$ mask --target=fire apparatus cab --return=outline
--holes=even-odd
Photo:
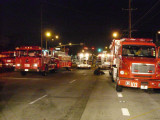
[[[119,92],[121,92],[124,86],[125,87],[129,87],[145,89],[151,88],[156,89],[160,89],[160,76],[158,70],[160,68],[158,64],[157,66],[156,51],[156,45],[154,44],[152,39],[145,39],[141,38],[141,39],[128,38],[124,38],[122,39],[114,39],[110,47],[112,55],[111,66],[112,64],[112,80],[116,82],[116,90]]]
[[[91,66],[89,63],[89,60],[91,55],[88,53],[78,53],[78,61],[79,61],[77,65],[77,68],[89,68],[90,70]]]
[[[107,54],[107,51],[103,51],[103,53],[99,54],[98,53],[97,60],[97,64],[99,68],[104,69],[109,69],[110,67],[110,54]]]
[[[70,69],[72,66],[71,56],[69,56],[67,52],[64,52],[59,49],[61,48],[52,48],[50,49],[52,54],[53,54],[52,57],[53,55],[52,59],[54,59],[55,64],[56,62],[56,67],[59,68],[66,68],[66,70],[70,70]]]
[[[42,76],[43,75],[45,76],[49,70],[50,71],[55,70],[56,66],[56,65],[52,59],[51,60],[51,55],[49,50],[42,50],[41,47],[37,46],[22,46],[24,47],[20,47],[16,48],[16,54],[15,67],[15,71],[20,71],[22,75],[24,75],[28,72],[34,71],[35,72],[42,72]]]
[[[14,69],[15,65],[15,52],[13,51],[5,51],[7,52],[2,52],[0,56],[0,60],[2,64],[2,68],[7,69],[7,68],[12,69]]]

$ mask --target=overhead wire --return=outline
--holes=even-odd
[[[132,28],[136,26],[134,25],[136,25],[146,16],[159,4],[160,0],[158,0],[152,7],[151,9],[150,9],[140,18],[132,25]]]

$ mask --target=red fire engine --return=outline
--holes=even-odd
[[[57,66],[55,67],[60,68],[66,68],[66,70],[70,70],[71,66],[72,68],[71,56],[69,56],[67,52],[64,52],[59,49],[61,48],[51,48],[50,50],[52,54],[53,57],[51,58],[53,58],[55,63],[56,63]]]
[[[5,51],[7,52],[2,52],[0,56],[0,60],[2,64],[2,68],[5,69],[10,68],[8,69],[13,69],[15,66],[15,56],[14,51]]]
[[[112,80],[116,82],[116,90],[119,92],[121,92],[124,86],[125,87],[129,87],[145,89],[151,88],[156,89],[160,89],[160,77],[159,72],[160,66],[158,63],[157,65],[156,52],[156,45],[154,44],[152,39],[140,39],[128,38],[125,38],[121,39],[114,39],[110,46],[112,59],[111,60],[111,67],[112,67],[111,71],[113,79]]]
[[[16,54],[15,67],[15,71],[20,71],[22,75],[25,75],[26,73],[31,71],[42,72],[42,75],[47,75],[45,74],[49,71],[54,71],[56,69],[56,65],[53,59],[52,60],[51,52],[48,50],[42,50],[41,47],[37,46],[23,46],[25,47],[16,48]]]

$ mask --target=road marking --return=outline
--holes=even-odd
[[[48,95],[45,95],[41,97],[29,103],[29,104],[33,104],[38,101],[42,99]]]
[[[77,80],[73,80],[68,83],[72,83],[76,81]]]
[[[160,110],[160,108],[155,108],[157,109],[153,109],[147,112],[140,114],[129,119],[127,120],[132,120],[145,115],[150,114],[156,111]]]
[[[29,79],[32,80],[36,80],[40,78],[22,78],[10,77],[2,77],[2,79],[14,79],[21,80],[19,79],[25,80]]]
[[[123,97],[122,93],[117,93],[118,97]]]
[[[130,114],[127,108],[121,108],[122,112],[123,115],[126,116],[130,116]]]

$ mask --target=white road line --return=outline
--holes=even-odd
[[[130,114],[127,108],[121,108],[123,116],[130,116]]]
[[[33,104],[38,101],[42,99],[48,95],[45,95],[41,97],[29,103],[29,104]]]
[[[9,77],[2,77],[2,79],[9,79],[22,80],[29,80],[27,79],[32,80],[39,80],[41,78],[21,78]]]
[[[118,97],[123,97],[122,93],[117,93]]]
[[[73,80],[68,83],[72,83],[76,81],[77,80]]]

